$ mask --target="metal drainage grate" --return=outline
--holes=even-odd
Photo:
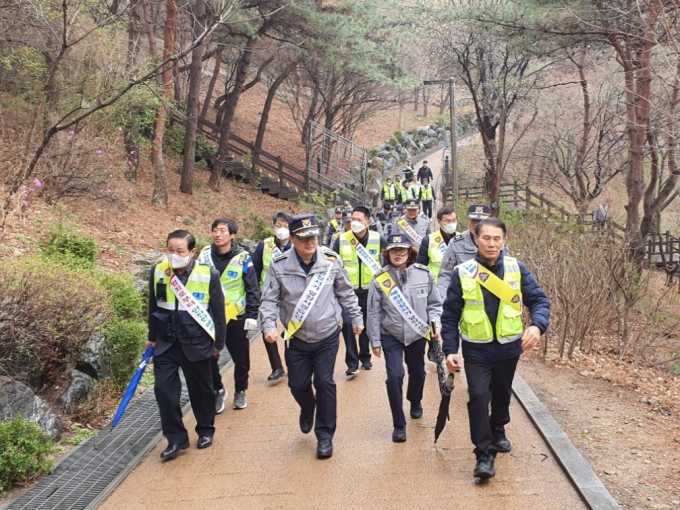
[[[52,474],[44,478],[32,488],[6,506],[4,510],[85,510],[97,507],[162,438],[160,422],[154,391],[147,391],[129,406],[124,417],[115,429],[104,429],[77,447],[61,460]],[[227,368],[232,359],[225,348],[219,359],[221,373]],[[183,380],[181,403],[183,413],[187,412],[190,408],[187,390]],[[261,334],[258,330],[250,336],[250,343]]]

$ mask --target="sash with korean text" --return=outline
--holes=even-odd
[[[397,220],[398,226],[404,231],[408,234],[415,244],[420,245],[422,242],[423,237],[419,235],[411,225],[409,225],[405,218],[401,218]]]
[[[386,271],[374,277],[392,304],[396,307],[398,312],[410,327],[420,336],[429,339],[430,338],[429,325],[416,314],[395,282],[387,270]]]
[[[215,328],[214,323],[209,313],[201,304],[197,302],[175,274],[173,274],[170,279],[169,284],[177,300],[186,310],[193,319],[207,332],[214,341],[215,339]]]

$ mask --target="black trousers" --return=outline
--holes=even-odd
[[[180,404],[181,388],[181,383],[178,370],[182,369],[186,382],[192,409],[197,422],[195,430],[199,437],[214,435],[215,403],[215,396],[212,384],[212,369],[211,358],[195,362],[188,361],[179,342],[175,342],[169,349],[160,355],[154,357],[154,390],[159,409],[163,434],[171,444],[180,444],[189,441],[188,433],[183,424]]]
[[[248,332],[243,329],[244,325],[245,319],[233,320],[227,323],[226,347],[234,364],[234,380],[236,392],[245,391],[248,389],[248,383],[250,364],[250,357],[249,353],[250,345],[248,337]],[[219,372],[213,378],[215,391],[222,389],[223,386]]]
[[[371,357],[370,342],[365,328],[359,336],[359,344],[357,347],[357,341],[352,329],[352,322],[350,317],[343,310],[342,317],[343,320],[342,331],[346,349],[345,362],[348,368],[354,370],[359,367],[359,363],[370,366],[371,362]],[[368,294],[357,294],[360,308],[362,312],[364,324],[366,324],[367,318],[367,306]]]
[[[387,375],[386,383],[388,398],[392,414],[394,427],[404,427],[406,423],[403,407],[403,396],[404,362],[406,363],[409,378],[408,382],[406,398],[412,405],[421,403],[426,374],[424,359],[426,339],[423,338],[407,346],[391,335],[381,335],[381,342],[385,360]]]
[[[432,217],[432,205],[433,201],[431,200],[423,200],[422,203],[423,208],[423,212],[427,217],[431,219]]]
[[[265,341],[263,336],[263,342],[265,346],[267,354],[272,371],[283,368],[282,361],[279,353],[278,346],[278,342],[270,343]]]
[[[471,439],[475,447],[474,451],[476,455],[487,451],[493,440],[492,436],[494,431],[502,431],[505,425],[510,422],[509,407],[512,389],[511,387],[519,356],[494,362],[476,359],[466,359],[464,364],[468,387],[469,398],[468,409]],[[491,403],[491,413],[489,416],[489,403]]]
[[[309,343],[293,337],[285,348],[285,359],[288,370],[288,384],[292,394],[300,407],[302,416],[313,418],[316,410],[315,431],[317,439],[332,439],[336,429],[337,405],[336,385],[333,377],[333,373],[339,345],[340,327],[332,335],[318,342]],[[312,390],[312,381],[316,393]]]

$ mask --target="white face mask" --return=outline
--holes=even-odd
[[[280,228],[275,229],[275,235],[277,239],[281,240],[288,239],[290,233],[288,228],[284,227],[280,227]]]
[[[450,224],[442,225],[442,228],[441,226],[443,232],[447,234],[452,234],[456,231],[457,225],[457,223],[448,223]]]
[[[167,257],[170,264],[171,268],[176,269],[186,268],[189,264],[191,259],[191,255],[184,257],[180,256],[176,254],[168,254]]]
[[[366,229],[366,227],[363,223],[359,221],[353,220],[351,223],[351,228],[352,232],[356,233],[360,233]]]

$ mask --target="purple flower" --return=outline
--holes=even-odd
[[[112,193],[112,191],[110,188],[105,191],[108,193]]]
[[[128,166],[129,165],[132,165],[132,162],[131,161],[127,161]]]
[[[130,151],[131,156],[132,155],[136,154],[135,153],[134,149],[133,151]]]
[[[71,130],[70,132],[69,130],[69,135],[74,135],[75,133],[75,131]]]
[[[22,205],[23,207],[27,207],[28,206],[28,202],[26,201],[22,201]]]
[[[119,132],[122,132],[123,130],[123,128],[119,126],[118,129]]]
[[[23,185],[22,185],[20,189],[21,191],[25,191],[27,188],[27,186]]]
[[[85,128],[83,128],[82,127],[81,132],[85,132]]]
[[[42,185],[41,181],[40,181],[37,179],[36,178],[33,182],[33,183],[36,187],[37,188],[41,187]]]
[[[102,150],[96,150],[95,153],[98,154],[102,154]]]

